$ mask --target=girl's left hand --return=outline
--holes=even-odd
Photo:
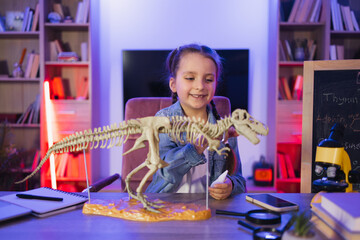
[[[220,200],[225,199],[231,194],[233,186],[232,187],[232,182],[227,176],[224,183],[217,184],[216,183],[214,187],[209,187],[209,192],[211,196],[215,199]]]

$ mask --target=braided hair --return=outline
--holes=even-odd
[[[177,48],[170,52],[166,60],[166,67],[168,74],[168,79],[172,78],[176,78],[176,74],[178,70],[181,58],[184,54],[189,53],[198,53],[207,58],[211,59],[215,63],[217,72],[216,73],[216,77],[217,81],[219,80],[222,72],[222,60],[216,51],[207,46],[203,45],[193,44],[187,44],[189,45],[184,45]],[[211,104],[213,114],[217,120],[220,120],[220,115],[219,115],[213,100],[209,103]],[[177,93],[172,91],[172,104],[174,104],[178,99]]]

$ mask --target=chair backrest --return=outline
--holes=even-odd
[[[125,107],[125,120],[147,117],[148,116],[153,116],[160,110],[171,105],[172,101],[170,97],[141,97],[137,98],[133,98],[128,100]],[[129,173],[138,166],[145,161],[148,150],[148,144],[149,143],[145,142],[146,147],[134,151],[130,153],[123,156],[122,161],[122,168],[121,175],[122,189],[126,188],[125,187],[125,179],[128,174]],[[215,96],[214,101],[216,105],[217,110],[221,117],[229,116],[231,110],[229,98],[220,96]],[[130,183],[130,186],[134,191],[148,170],[149,169],[142,169],[133,176]],[[134,144],[136,140],[140,135],[138,134],[136,135],[130,135],[126,143],[123,144],[123,153],[129,150]],[[150,179],[145,185],[144,190],[145,190],[151,181]]]

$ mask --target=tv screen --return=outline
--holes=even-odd
[[[165,67],[165,62],[170,50],[123,50],[123,71],[124,105],[130,98],[141,97],[169,97],[171,94],[168,84],[168,78]],[[216,95],[221,96],[225,96],[230,99],[232,111],[237,108],[248,109],[248,80],[249,58],[249,49],[215,49],[223,59],[223,73],[217,87]]]

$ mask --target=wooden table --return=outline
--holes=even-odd
[[[215,209],[229,210],[233,211],[244,212],[254,209],[260,208],[248,202],[245,199],[246,194],[241,194],[225,200],[215,200],[211,198],[209,204],[213,215],[210,219],[202,221],[178,221],[156,222],[138,222],[109,217],[90,215],[84,215],[80,209],[46,218],[37,218],[33,216],[28,216],[12,220],[4,223],[0,223],[0,239],[44,239],[48,240],[65,239],[74,239],[79,240],[98,239],[102,240],[109,239],[125,239],[129,240],[140,239],[180,239],[184,240],[205,239],[252,239],[251,231],[237,224],[237,220],[243,217],[237,217],[218,215],[215,214]],[[151,197],[155,197],[165,201],[174,202],[188,202],[205,203],[205,194],[147,194]],[[283,193],[271,193],[274,195],[298,204],[300,206],[300,210],[309,209],[313,194]],[[124,193],[96,192],[98,193],[91,193],[91,199],[106,199],[115,200],[128,195]],[[14,192],[0,192],[0,196],[12,193]]]

